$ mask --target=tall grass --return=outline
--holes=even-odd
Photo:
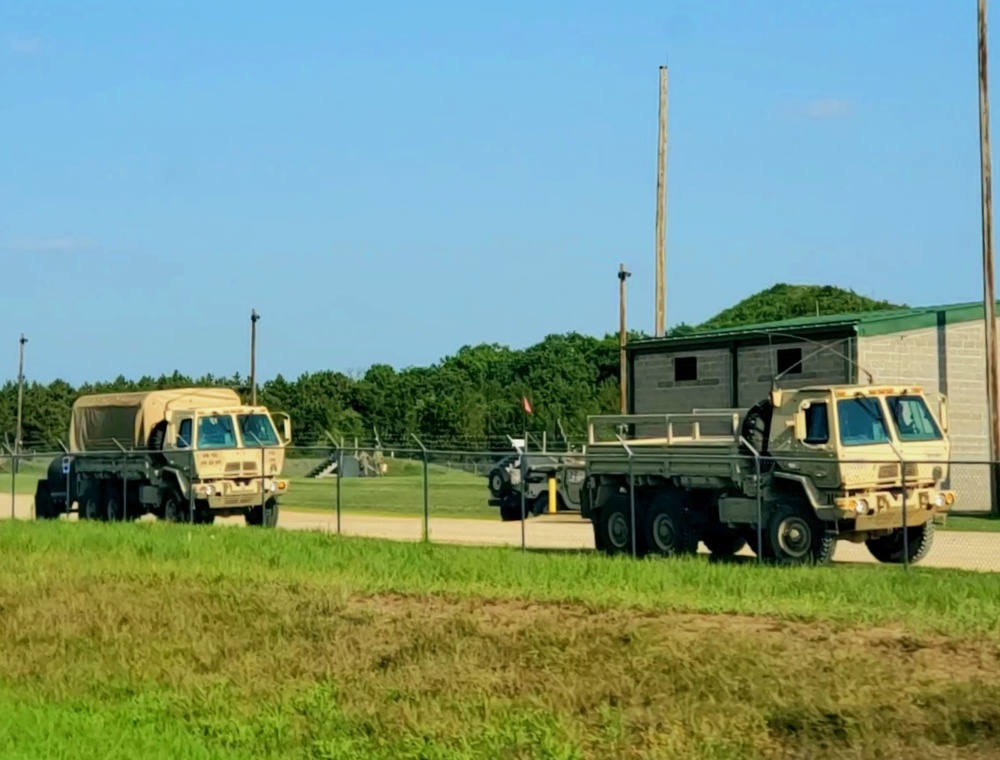
[[[785,570],[705,561],[615,561],[592,554],[565,555],[385,542],[308,533],[173,525],[4,522],[0,532],[0,755],[14,757],[132,758],[520,758],[989,757],[997,745],[1000,705],[1000,600],[996,582],[981,574],[854,567]]]

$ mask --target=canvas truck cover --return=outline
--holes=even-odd
[[[116,440],[125,448],[145,449],[153,427],[162,420],[170,408],[184,409],[240,406],[243,402],[234,390],[222,388],[184,388],[178,389],[88,395],[80,397],[73,405],[69,433],[69,452],[106,451],[117,451]]]

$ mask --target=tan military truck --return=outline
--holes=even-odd
[[[700,541],[714,554],[734,554],[747,545],[759,556],[782,563],[825,563],[831,559],[837,539],[864,543],[877,561],[917,563],[930,549],[936,519],[950,511],[956,495],[944,487],[948,474],[947,405],[943,395],[936,415],[920,386],[850,385],[772,390],[768,398],[744,413],[732,410],[673,415],[620,415],[590,417],[581,514],[593,523],[596,547],[608,553],[677,555],[695,552]],[[706,434],[705,429],[723,424],[724,430]]]
[[[248,524],[275,527],[278,514],[278,496],[288,492],[288,481],[280,477],[292,429],[287,414],[271,413],[265,406],[244,406],[236,391],[219,388],[186,388],[80,396],[72,406],[68,453],[51,461],[46,478],[38,481],[35,497],[36,517],[49,520],[75,511],[81,519],[111,521],[132,520],[149,513],[165,521],[211,523],[218,516],[244,515]]]

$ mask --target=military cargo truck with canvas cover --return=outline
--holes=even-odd
[[[72,407],[68,453],[51,461],[46,478],[38,482],[35,496],[36,514],[39,519],[52,519],[75,511],[82,520],[133,520],[147,513],[168,521],[212,523],[217,515],[244,515],[248,524],[273,527],[277,522],[278,496],[287,491],[288,481],[280,477],[291,433],[288,415],[270,412],[265,406],[246,406],[234,390],[216,388],[187,388],[142,392],[87,395],[78,399]]]
[[[946,487],[950,451],[946,399],[940,394],[937,416],[921,387],[884,385],[838,385],[772,390],[769,397],[746,411],[724,410],[684,414],[600,416],[590,418],[581,513],[593,522],[596,545],[608,553],[691,554],[702,541],[713,554],[734,554],[747,545],[760,556],[786,563],[824,563],[831,559],[837,540],[864,542],[872,555],[881,562],[917,562],[927,554],[933,538],[935,520],[949,512],[956,498]],[[721,421],[728,423],[730,433],[705,435],[702,430]]]

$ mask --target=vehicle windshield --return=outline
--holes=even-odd
[[[273,425],[267,415],[253,413],[251,414],[241,414],[237,416],[239,424],[241,436],[245,445],[250,447],[259,446],[276,446],[280,444],[278,437]]]
[[[943,438],[941,431],[932,416],[923,398],[919,396],[906,395],[888,396],[886,400],[896,430],[900,441],[907,442],[939,440]]]
[[[206,415],[198,418],[198,449],[206,449],[233,448],[237,446],[234,422],[230,415]]]
[[[855,446],[888,443],[889,437],[881,403],[878,398],[861,396],[850,399],[838,400],[837,407],[840,441],[843,446]]]

